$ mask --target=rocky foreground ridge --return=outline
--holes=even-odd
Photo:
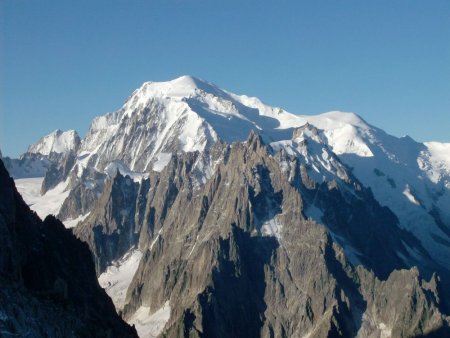
[[[112,302],[97,281],[89,250],[86,245],[74,237],[70,230],[65,229],[62,223],[53,216],[49,216],[43,221],[23,202],[1,160],[0,162],[0,337],[137,337],[136,331],[125,323],[116,313]]]

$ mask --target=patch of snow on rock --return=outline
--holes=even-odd
[[[426,171],[428,176],[432,182],[436,183],[440,181],[444,176],[450,176],[450,143],[429,142],[425,142],[425,147],[426,145],[428,151],[422,152],[420,157],[418,159],[418,163],[421,168]],[[450,185],[446,187],[450,189]]]
[[[87,213],[83,215],[81,215],[74,219],[68,219],[63,222],[66,228],[72,228],[76,226],[85,219],[89,216],[90,212]]]
[[[153,169],[154,171],[161,172],[169,162],[172,156],[172,153],[166,153],[162,152],[157,155],[155,163],[153,165]]]
[[[421,205],[420,204],[412,193],[410,189],[409,185],[406,185],[405,190],[404,188],[403,195],[412,203],[417,205]]]
[[[100,286],[104,288],[107,293],[112,299],[116,309],[122,309],[124,305],[127,291],[129,286],[142,258],[142,252],[136,249],[133,249],[127,253],[120,259],[112,263],[105,272],[100,275],[98,279]]]
[[[110,163],[105,169],[105,171],[109,177],[113,177],[116,175],[117,171],[119,171],[121,175],[130,177],[133,181],[139,183],[144,179],[148,177],[148,174],[137,172],[131,171],[122,161],[116,160]]]
[[[282,224],[278,221],[276,216],[272,218],[265,221],[262,225],[261,229],[261,233],[266,236],[273,236],[277,238],[279,241],[281,238],[281,234]]]
[[[164,327],[170,318],[171,307],[170,306],[169,301],[166,301],[162,308],[150,315],[150,308],[142,305],[128,321],[129,325],[135,325],[136,329],[140,338],[155,338],[163,331]]]

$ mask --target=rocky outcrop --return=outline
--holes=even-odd
[[[41,194],[43,195],[49,190],[55,187],[61,182],[65,181],[74,165],[76,160],[76,153],[72,151],[67,152],[69,153],[63,155],[62,159],[59,160],[52,163],[45,174],[43,182],[41,188]]]
[[[63,202],[57,217],[63,220],[70,218],[75,219],[81,215],[86,215],[93,209],[101,195],[105,187],[105,182],[107,175],[92,168],[88,168],[82,171],[81,177],[78,177],[78,171],[72,171],[69,176],[64,179],[68,181],[68,186],[70,190],[68,197]]]
[[[64,337],[136,337],[135,330],[122,321],[116,313],[111,301],[98,284],[95,275],[95,271],[87,245],[75,238],[70,230],[65,229],[62,223],[50,215],[43,222],[28,208],[17,191],[2,162],[0,161],[0,312],[0,328],[1,336]]]
[[[93,253],[98,275],[102,273],[111,262],[120,258],[133,246],[144,247],[148,245],[156,238],[169,211],[173,208],[173,204],[181,189],[188,192],[188,200],[199,186],[201,182],[208,180],[208,170],[213,170],[207,165],[212,162],[216,163],[223,159],[228,149],[218,142],[208,153],[180,153],[172,158],[164,170],[164,174],[153,171],[139,183],[134,182],[130,177],[117,171],[115,175],[107,181],[100,197],[94,202],[88,205],[92,211],[84,221],[74,229],[75,235],[88,243]],[[69,207],[71,202],[77,200],[84,201],[83,194],[79,199],[72,198],[69,194],[61,209],[60,214],[63,218],[67,215],[66,210],[77,210],[77,206]],[[178,205],[179,210],[184,210],[184,206]],[[82,184],[79,189],[87,191]]]
[[[380,206],[366,189],[347,171],[342,179],[320,182],[310,179],[307,164],[301,158],[273,152],[256,133],[251,133],[246,142],[222,146],[220,163],[212,176],[201,186],[194,184],[192,171],[199,155],[192,152],[175,156],[161,173],[150,174],[149,179],[126,195],[134,200],[126,202],[120,196],[121,206],[132,205],[128,218],[102,217],[102,233],[108,233],[111,223],[128,239],[130,233],[139,234],[136,242],[143,253],[139,266],[128,290],[122,315],[128,320],[140,309],[147,309],[149,315],[170,304],[170,318],[161,334],[165,337],[336,337],[377,337],[381,336],[406,337],[434,334],[448,335],[449,318],[445,316],[442,288],[439,278],[431,274],[432,264],[421,273],[412,265],[427,262],[426,252],[408,232],[398,229],[396,217],[387,209]],[[100,223],[86,220],[83,225],[85,240],[93,224]],[[96,210],[109,209],[114,204],[110,198],[108,203],[96,205]],[[95,249],[96,262],[106,262],[102,256],[101,250]],[[88,238],[88,242],[94,250],[98,243]],[[323,212],[319,215],[311,211],[315,208]],[[127,178],[117,177],[119,183]],[[336,168],[345,169],[336,163]]]
[[[138,242],[138,236],[139,232],[135,225],[134,217],[129,217],[136,214],[136,201],[140,201],[139,186],[129,176],[124,177],[118,171],[115,176],[106,183],[104,191],[102,195],[97,202],[96,206],[87,219],[87,220],[75,228],[75,234],[87,242],[95,258],[95,265],[98,272],[104,271],[107,265],[116,259],[122,256],[133,246]]]

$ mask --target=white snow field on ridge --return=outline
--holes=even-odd
[[[38,178],[30,178],[16,179],[15,184],[19,193],[21,194],[24,200],[32,210],[36,212],[40,218],[44,219],[48,214],[57,215],[62,204],[69,194],[69,190],[67,190],[67,184],[62,182],[52,190],[48,191],[45,195],[41,195],[40,190],[44,177]]]

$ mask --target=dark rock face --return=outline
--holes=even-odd
[[[111,301],[100,287],[95,276],[95,272],[88,246],[75,238],[70,230],[65,229],[62,223],[50,215],[42,222],[26,205],[17,191],[2,162],[0,161],[0,302],[0,331],[2,336],[69,337],[136,337],[136,332],[119,318]]]

